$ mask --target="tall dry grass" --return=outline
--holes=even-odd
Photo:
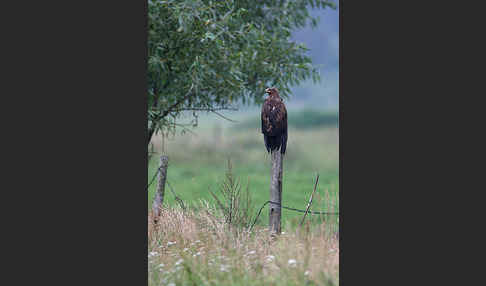
[[[150,213],[148,224],[148,263],[149,285],[338,285],[339,244],[337,238],[327,232],[325,224],[314,226],[307,225],[282,234],[273,238],[265,228],[255,228],[251,233],[245,228],[228,228],[221,211],[205,202],[201,202],[198,210],[183,211],[179,208],[163,208],[158,223],[154,224]]]

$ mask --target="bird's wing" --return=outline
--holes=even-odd
[[[271,109],[272,109],[270,113],[270,120],[273,126],[273,136],[275,136],[279,135],[283,133],[285,128],[286,128],[286,109],[284,104],[280,101],[276,102],[273,102]]]
[[[266,122],[265,115],[265,106],[266,100],[262,106],[261,117],[261,132],[264,133],[265,127],[265,120]]]
[[[271,111],[272,107],[270,102],[267,99],[263,104],[261,117],[262,121],[262,133],[268,135],[272,136],[273,131],[273,127]]]

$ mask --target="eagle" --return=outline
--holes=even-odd
[[[265,100],[262,107],[261,118],[262,125],[261,128],[261,132],[263,133],[265,145],[268,153],[280,149],[281,154],[285,154],[288,136],[287,129],[287,111],[282,99],[279,95],[277,88],[273,87],[272,88],[268,88],[264,91],[269,95]]]

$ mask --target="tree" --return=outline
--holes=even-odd
[[[335,8],[334,2],[318,0],[265,0],[261,1],[239,0],[216,1],[206,0],[164,1],[160,0],[148,0],[148,144],[156,131],[173,132],[181,124],[177,121],[184,112],[192,112],[192,125],[197,125],[197,111],[216,112],[220,110],[234,109],[237,103],[262,103],[265,87],[274,86],[279,89],[281,96],[286,97],[290,94],[290,86],[311,77],[315,81],[319,81],[318,70],[311,64],[311,60],[305,53],[308,49],[303,45],[294,43],[290,39],[292,30],[303,27],[309,22],[315,28],[318,19],[311,17],[308,10],[311,7],[324,8],[328,7]]]

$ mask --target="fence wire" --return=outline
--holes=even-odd
[[[304,210],[293,208],[286,206],[283,205],[277,202],[267,201],[262,205],[253,223],[250,228],[250,231],[256,223],[263,209],[266,205],[270,203],[272,204],[279,205],[281,208],[293,211],[304,213],[306,213],[306,210]],[[328,212],[312,211],[308,210],[307,213],[313,214],[328,215],[339,215],[339,212]],[[185,211],[185,207],[183,201],[178,197],[169,184],[168,179],[167,181],[170,191],[171,191],[175,198]],[[161,169],[161,165],[156,171],[150,182],[147,187],[147,191],[154,181]]]
[[[147,186],[147,188],[146,186],[147,192],[149,188],[152,184],[160,171],[162,166],[160,166],[156,171],[154,175],[151,180],[151,181]]]
[[[250,231],[256,223],[261,213],[261,212],[266,205],[270,203],[277,205],[279,205],[281,208],[298,212],[306,213],[306,211],[307,210],[302,210],[285,206],[277,202],[268,201],[264,203],[260,209],[253,223],[250,228]],[[330,215],[339,215],[339,213],[337,212],[324,212],[312,211],[308,210],[307,213],[313,214]]]

